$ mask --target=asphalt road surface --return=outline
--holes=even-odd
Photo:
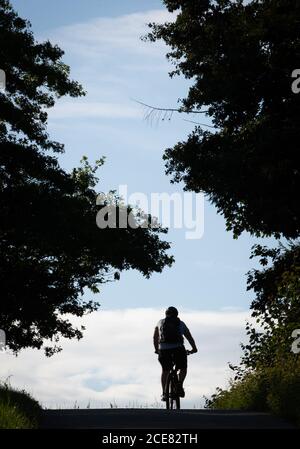
[[[170,411],[163,409],[140,409],[85,409],[63,410],[45,410],[43,413],[41,428],[88,429],[274,429],[293,428],[293,426],[282,420],[265,413],[246,412],[242,411],[214,410],[204,410],[186,409]]]

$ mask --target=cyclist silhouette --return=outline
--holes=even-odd
[[[166,317],[158,322],[154,331],[153,340],[155,351],[158,355],[158,359],[162,367],[161,381],[162,389],[162,395],[161,400],[166,401],[165,390],[167,377],[174,361],[176,365],[176,369],[179,370],[179,396],[184,398],[185,394],[183,387],[183,383],[187,373],[187,352],[185,348],[183,336],[188,340],[192,348],[191,353],[197,353],[197,348],[195,342],[189,330],[183,321],[178,318],[178,311],[175,307],[171,306],[165,312]]]

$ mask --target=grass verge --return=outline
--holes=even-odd
[[[12,388],[8,383],[0,384],[0,429],[13,429],[36,428],[38,427],[40,414],[42,409],[38,402],[29,394],[23,390],[19,390]]]
[[[265,368],[245,375],[241,380],[231,381],[228,389],[224,389],[218,388],[216,392],[211,398],[206,401],[206,407],[210,408],[229,409],[240,409],[244,410],[269,412],[275,415],[285,418],[300,427],[300,360],[293,362],[287,360],[273,367]]]

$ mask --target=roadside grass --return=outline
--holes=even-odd
[[[280,417],[285,418],[300,427],[300,359],[296,361],[286,360],[272,367],[264,367],[264,369],[246,374],[241,380],[231,381],[228,389],[217,388],[216,392],[211,398],[206,400],[206,407],[216,409],[239,409],[253,411],[269,412]]]
[[[85,404],[82,402],[69,402],[49,404],[44,404],[43,407],[46,410],[56,409],[57,410],[76,409],[80,410],[89,409],[148,409],[165,409],[165,404],[157,400],[155,402],[151,403],[146,402],[142,403],[138,401],[130,401],[126,403],[117,403],[114,399],[113,401],[101,402],[96,400],[94,401],[90,401]]]
[[[30,396],[31,395],[23,390],[18,390],[13,388],[7,383],[0,383],[0,429],[14,429],[33,428],[37,428],[39,423],[39,417],[42,409],[38,402]]]

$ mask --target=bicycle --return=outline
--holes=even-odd
[[[172,366],[172,367],[169,372],[168,375],[166,383],[165,393],[166,401],[166,409],[172,409],[170,410],[176,409],[180,409],[180,397],[178,393],[178,383],[179,383],[176,366],[174,360]],[[192,351],[187,350],[186,352],[188,356],[194,352]]]

